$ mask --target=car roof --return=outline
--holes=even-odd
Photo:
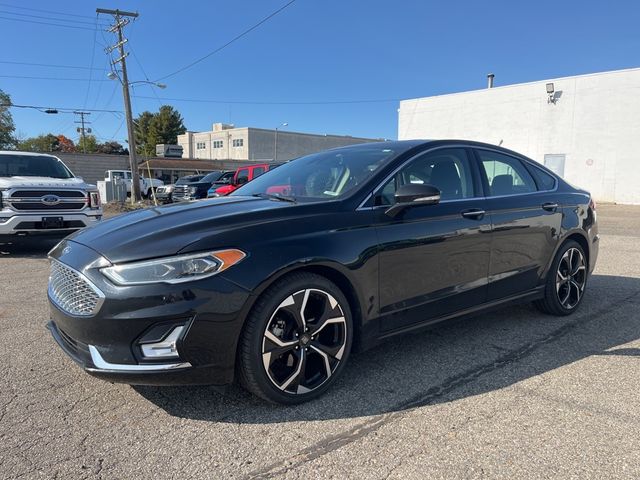
[[[2,150],[1,152],[0,150],[0,155],[13,155],[17,154],[27,156],[43,156],[59,158],[54,155],[49,153],[42,153],[30,152],[14,150]]]

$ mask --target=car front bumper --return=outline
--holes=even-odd
[[[95,224],[102,219],[102,210],[90,210],[92,211],[80,213],[53,212],[30,213],[0,212],[0,235],[23,235],[69,233]],[[49,229],[43,229],[43,217],[61,217],[63,224],[63,228]]]
[[[49,295],[51,318],[48,327],[57,344],[89,374],[111,381],[133,384],[161,385],[192,384],[226,385],[233,381],[234,375],[236,347],[251,296],[249,292],[226,280],[219,275],[195,282],[178,284],[159,284],[122,287],[112,284],[93,266],[105,260],[92,250],[74,242],[65,240],[51,251],[51,257],[74,271],[101,292],[102,299],[94,315],[78,316],[63,309],[60,302],[55,300],[50,287]],[[150,359],[143,355],[141,344],[148,343],[150,338],[163,339],[177,326],[183,326],[182,334],[176,344],[178,356],[174,358]]]

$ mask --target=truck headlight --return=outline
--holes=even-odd
[[[88,191],[89,199],[89,207],[92,209],[99,209],[101,205],[100,197],[98,192],[96,191],[90,191],[89,193]]]
[[[227,249],[218,251],[169,257],[159,259],[111,266],[101,269],[102,274],[118,285],[138,285],[158,283],[167,283],[174,284],[206,278],[221,272],[241,261],[247,255],[238,249]]]
[[[191,187],[190,186],[189,191],[191,194],[195,194],[197,191],[197,187]]]

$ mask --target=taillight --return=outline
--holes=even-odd
[[[89,192],[89,208],[94,209],[99,209],[101,205],[100,197],[98,192],[96,191],[91,191],[93,192]]]
[[[596,202],[592,197],[590,200],[589,207],[593,210],[595,211],[597,206]]]

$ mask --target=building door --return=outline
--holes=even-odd
[[[566,154],[544,154],[544,165],[559,176],[564,178],[564,171]]]

